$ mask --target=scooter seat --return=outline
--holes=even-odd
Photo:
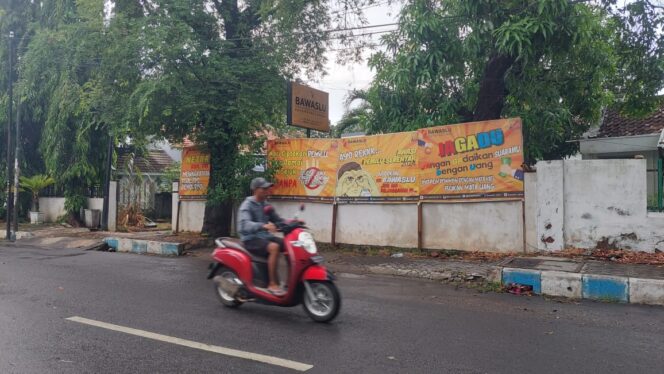
[[[224,237],[218,239],[224,247],[229,248],[235,249],[246,254],[251,258],[253,262],[267,263],[267,259],[263,257],[257,256],[248,251],[243,245],[241,241],[234,238]]]

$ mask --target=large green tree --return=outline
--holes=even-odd
[[[17,36],[15,80],[15,101],[21,103],[22,141],[24,160],[28,172],[45,172],[56,177],[58,184],[65,189],[68,209],[75,213],[84,201],[82,196],[86,187],[101,183],[109,141],[124,138],[129,131],[126,119],[127,100],[141,76],[140,61],[140,41],[134,36],[138,33],[142,14],[135,11],[140,8],[140,2],[124,1],[118,3],[113,13],[104,12],[104,0],[47,0],[40,2],[10,1],[0,7],[9,20],[3,30],[14,30]]]
[[[527,160],[558,158],[574,152],[576,145],[567,141],[578,137],[600,118],[603,109],[610,105],[618,106],[624,113],[637,115],[649,112],[658,105],[657,94],[664,86],[663,42],[660,31],[664,20],[662,6],[646,0],[637,0],[618,4],[614,1],[541,0],[408,0],[401,12],[399,30],[383,38],[384,50],[373,55],[369,63],[376,71],[376,76],[369,90],[354,95],[365,101],[363,110],[351,113],[350,119],[359,122],[358,126],[374,133],[411,130],[435,124],[447,124],[519,116],[523,118]]]
[[[41,158],[31,166],[55,177],[68,195],[68,206],[74,211],[81,198],[81,187],[101,182],[107,144],[131,138],[135,145],[155,136],[179,142],[186,136],[208,148],[212,157],[212,172],[204,230],[214,235],[229,234],[232,203],[246,193],[249,171],[256,161],[249,155],[263,143],[257,135],[267,124],[280,129],[285,123],[286,81],[299,76],[320,76],[325,62],[323,53],[330,39],[355,40],[343,36],[354,32],[352,26],[362,23],[361,11],[364,6],[373,4],[376,0],[317,0],[313,1],[239,0],[46,0],[35,1],[0,0],[0,11],[7,15],[0,20],[14,20],[14,25],[3,24],[3,32],[11,28],[27,38],[19,50],[21,58],[15,73],[16,89],[25,109],[23,121],[37,135],[31,140],[30,155]]]
[[[19,59],[24,53],[32,37],[35,23],[39,19],[41,8],[35,2],[14,0],[0,0],[0,124],[0,181],[2,181],[2,194],[0,194],[0,216],[4,216],[5,188],[7,179],[6,172],[6,164],[8,112],[9,105],[8,98],[9,79],[10,75],[15,88],[19,73]],[[27,149],[36,148],[39,143],[41,136],[40,127],[36,127],[26,115],[30,112],[23,106],[18,107],[13,104],[13,118],[15,122],[19,110],[24,127],[19,141],[22,148]],[[23,154],[20,160],[21,169],[29,173],[40,172],[43,164],[37,152],[29,152]],[[10,32],[14,32],[13,45],[11,56],[14,63],[10,74],[8,63],[9,59]],[[19,102],[20,93],[14,92],[14,103]],[[11,129],[13,133],[15,123],[11,123]]]
[[[230,232],[232,205],[247,192],[249,173],[255,162],[249,155],[261,144],[262,139],[256,135],[265,125],[280,126],[285,122],[286,81],[300,74],[315,74],[323,69],[323,55],[334,15],[329,12],[330,5],[327,1],[223,0],[200,1],[188,0],[157,0],[145,3],[146,23],[143,34],[145,44],[143,58],[144,77],[132,97],[130,111],[140,130],[146,134],[159,134],[174,141],[181,141],[186,135],[207,148],[211,155],[211,175],[208,203],[205,215],[204,231],[212,235],[226,235]],[[347,1],[358,11],[357,5],[365,1]]]

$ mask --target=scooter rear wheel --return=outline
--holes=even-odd
[[[227,291],[222,288],[219,282],[213,282],[214,284],[215,293],[223,305],[230,308],[235,308],[241,305],[242,303],[229,294]],[[218,276],[234,282],[239,281],[239,279],[236,273],[230,269],[223,266],[218,272]]]
[[[331,322],[337,315],[341,306],[341,298],[338,290],[334,283],[327,281],[309,281],[309,286],[314,297],[313,301],[306,289],[304,290],[303,301],[303,307],[308,316],[317,322]]]

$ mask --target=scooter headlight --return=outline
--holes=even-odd
[[[317,253],[317,249],[315,241],[312,234],[308,232],[304,231],[299,234],[297,242],[293,243],[295,245],[304,248],[308,253],[313,254]]]

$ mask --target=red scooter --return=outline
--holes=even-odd
[[[308,316],[318,322],[328,322],[334,319],[340,310],[341,300],[339,292],[333,281],[335,277],[322,265],[323,259],[318,253],[315,241],[302,222],[294,218],[276,227],[284,234],[284,247],[283,252],[288,268],[288,275],[285,287],[286,295],[276,296],[267,290],[268,280],[267,259],[253,255],[245,249],[239,240],[231,238],[218,238],[216,242],[217,246],[212,255],[215,262],[211,264],[208,279],[214,279],[215,290],[221,302],[228,307],[235,308],[246,302],[257,302],[265,304],[286,307],[296,306],[301,303]],[[272,210],[272,206],[265,206],[266,214]],[[304,205],[299,209],[304,211]]]

